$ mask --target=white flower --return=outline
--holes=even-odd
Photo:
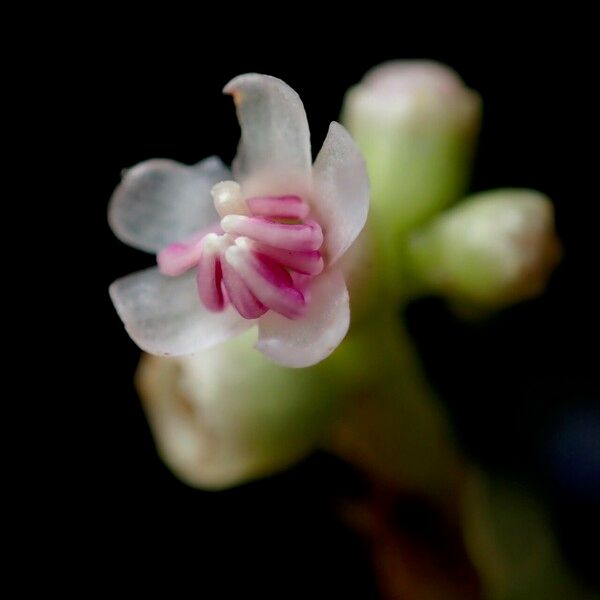
[[[334,121],[316,161],[312,164],[308,124],[300,97],[282,81],[267,75],[247,74],[234,78],[223,90],[234,97],[243,134],[231,174],[216,156],[189,167],[169,160],[149,160],[129,169],[112,197],[109,209],[109,223],[120,240],[142,250],[158,253],[158,266],[117,280],[110,287],[111,298],[132,339],[145,351],[158,355],[187,355],[204,349],[237,335],[255,324],[259,327],[257,348],[275,362],[288,367],[306,367],[325,359],[339,344],[348,330],[350,317],[348,291],[338,262],[363,228],[367,217],[369,185],[363,157],[346,130]]]

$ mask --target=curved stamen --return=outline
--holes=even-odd
[[[226,307],[227,301],[223,292],[222,284],[223,274],[222,268],[221,255],[227,243],[223,236],[219,236],[215,234],[208,234],[203,239],[201,245],[201,253],[197,268],[197,286],[200,299],[206,308],[215,312],[220,312]]]
[[[286,268],[301,274],[315,276],[322,272],[324,265],[323,259],[319,251],[307,251],[303,252],[297,251],[292,251],[261,244],[250,240],[250,247],[256,254],[268,256]]]
[[[234,267],[223,257],[222,263],[223,275],[223,282],[229,298],[232,304],[243,318],[250,319],[255,319],[263,315],[269,309],[254,296],[241,276],[236,271]]]
[[[185,239],[171,244],[161,250],[157,256],[157,261],[160,272],[164,275],[171,276],[179,276],[197,265],[201,254],[202,242],[207,235],[211,233],[223,233],[220,225],[217,223],[212,226],[197,232]]]
[[[299,224],[290,224],[282,223],[261,217],[250,217],[238,215],[226,215],[220,223],[224,231],[233,235],[248,237],[258,242],[278,248],[294,251],[311,251],[318,250],[323,242],[323,235],[320,227],[314,220]]]
[[[305,312],[305,301],[302,293],[293,287],[293,281],[289,273],[275,261],[265,256],[260,257],[252,252],[251,246],[244,237],[237,239],[235,245],[229,247],[225,253],[225,261],[234,268],[247,285],[249,289],[256,298],[266,306],[289,318],[298,318]]]

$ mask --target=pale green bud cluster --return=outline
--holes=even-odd
[[[560,255],[551,202],[536,191],[507,189],[478,194],[463,200],[468,185],[481,116],[480,95],[466,87],[456,73],[441,64],[425,61],[397,61],[378,66],[346,94],[342,118],[366,158],[372,189],[369,219],[366,228],[341,263],[350,292],[353,324],[345,341],[326,361],[308,369],[285,369],[274,364],[252,348],[254,339],[251,333],[191,357],[172,359],[144,357],[138,375],[138,386],[162,457],[172,470],[190,485],[205,488],[224,488],[273,473],[297,461],[329,437],[328,447],[368,472],[410,488],[444,494],[461,469],[460,458],[452,448],[447,424],[421,372],[416,354],[398,318],[399,304],[422,292],[439,294],[463,311],[492,310],[540,294]]]

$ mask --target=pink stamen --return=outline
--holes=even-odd
[[[165,248],[158,254],[157,259],[158,266],[162,274],[169,276],[179,276],[195,266],[200,258],[201,252],[201,243],[198,241],[189,245],[184,242],[178,242],[171,244]]]
[[[308,216],[310,208],[299,196],[282,196],[280,197],[258,197],[247,199],[246,202],[251,212],[255,216],[267,217],[273,219],[295,219],[302,220]]]
[[[235,269],[255,297],[266,306],[291,319],[301,317],[306,309],[303,294],[294,288],[291,276],[277,262],[266,257],[258,257],[242,245],[237,244],[228,248],[225,254],[225,261]]]
[[[320,227],[314,220],[299,224],[288,224],[279,222],[261,217],[249,217],[238,215],[228,215],[221,220],[223,230],[233,235],[248,237],[258,242],[278,248],[294,251],[300,251],[304,252],[318,250],[323,242],[323,235]]]
[[[203,239],[210,233],[219,234],[223,233],[219,222],[212,226],[199,231],[185,239],[171,244],[159,252],[157,259],[158,266],[161,273],[168,276],[179,276],[195,266],[198,262],[200,258]]]
[[[270,309],[292,320],[304,316],[310,297],[311,280],[324,270],[324,261],[319,249],[324,241],[320,225],[312,220],[303,221],[309,213],[309,206],[298,196],[286,195],[277,197],[257,197],[246,200],[244,205],[254,215],[226,214],[217,225],[167,247],[160,252],[157,259],[160,270],[164,275],[179,276],[195,266],[199,298],[206,309],[215,312],[223,311],[230,303],[244,319],[257,319]],[[281,220],[301,221],[295,223],[281,222]]]
[[[312,276],[299,273],[292,271],[290,274],[292,278],[294,288],[301,292],[307,305],[310,303],[310,285],[312,281],[313,277]]]
[[[229,298],[232,304],[243,318],[250,319],[255,319],[263,315],[269,308],[261,303],[252,293],[241,276],[237,272],[228,262],[224,257],[222,262],[223,272],[223,282]]]
[[[202,249],[201,255],[197,267],[197,286],[200,299],[206,308],[214,312],[220,312],[226,307],[227,301],[223,293],[222,283],[223,277],[222,265],[220,255],[221,250],[218,237],[216,240],[210,235],[205,237],[201,245]]]
[[[323,259],[319,251],[309,251],[303,252],[286,250],[262,244],[254,243],[253,248],[256,253],[267,256],[287,268],[302,274],[315,276],[322,272],[324,265]]]

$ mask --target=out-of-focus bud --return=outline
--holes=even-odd
[[[372,184],[371,212],[383,218],[386,228],[393,228],[393,234],[409,230],[463,195],[468,184],[474,147],[480,123],[481,104],[479,95],[466,87],[456,73],[444,65],[429,61],[393,61],[379,66],[368,72],[361,83],[350,89],[346,95],[342,118],[365,155]]]
[[[320,374],[319,367],[308,369],[287,369],[276,365],[252,348],[257,334],[251,332],[193,356],[171,358],[144,355],[138,370],[136,382],[161,458],[178,477],[191,486],[209,489],[227,488],[275,472],[300,459],[314,447],[327,424],[333,401],[333,392]]]
[[[547,197],[533,190],[501,189],[474,195],[439,216],[424,228],[412,234],[408,244],[408,255],[415,278],[430,292],[440,293],[459,307],[493,309],[533,297],[541,293],[552,270],[560,259],[561,247],[555,232],[553,206]]]

